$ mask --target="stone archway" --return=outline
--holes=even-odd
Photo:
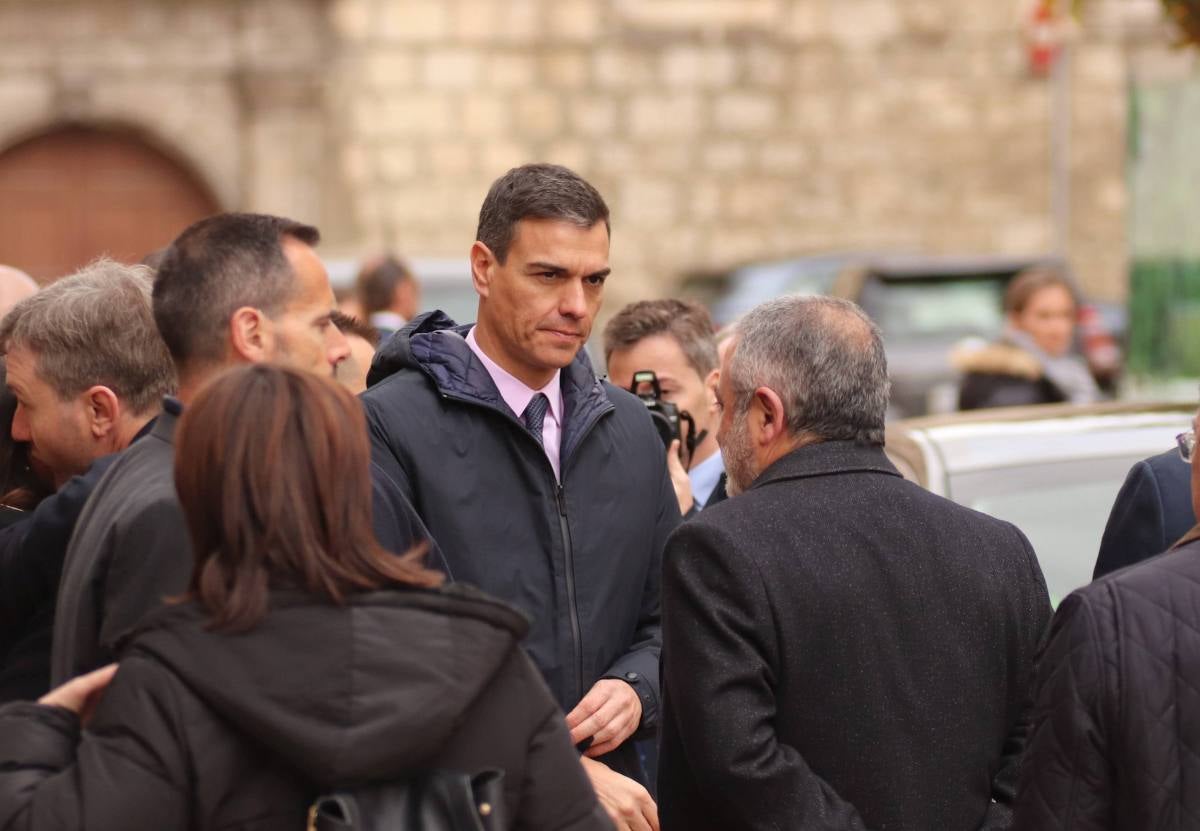
[[[125,262],[136,262],[146,254],[169,243],[187,225],[220,209],[218,203],[204,183],[182,164],[130,132],[73,125],[41,133],[0,153],[0,263],[20,267],[42,282],[67,274],[103,253]]]

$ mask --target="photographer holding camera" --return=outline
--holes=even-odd
[[[622,309],[606,326],[604,334],[605,355],[610,383],[637,394],[646,404],[668,450],[668,465],[682,514],[687,515],[726,498],[724,468],[717,441],[716,392],[718,356],[712,319],[704,307],[692,301],[668,299],[635,302]]]

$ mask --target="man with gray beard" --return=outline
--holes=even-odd
[[[965,829],[1009,827],[1017,764],[1028,727],[1028,698],[1036,649],[1051,614],[1047,591],[1030,543],[1016,527],[944,500],[903,479],[882,451],[889,380],[878,328],[852,302],[822,297],[787,297],[762,305],[743,319],[721,369],[719,433],[732,498],[701,513],[671,534],[664,558],[663,723],[659,782],[662,829]]]

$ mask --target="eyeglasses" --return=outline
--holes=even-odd
[[[1197,440],[1195,431],[1190,431],[1176,435],[1176,438],[1179,454],[1182,460],[1186,463],[1191,463]]]

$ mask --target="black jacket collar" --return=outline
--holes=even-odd
[[[489,374],[465,340],[472,325],[458,325],[442,311],[434,310],[417,316],[389,339],[377,352],[368,375],[369,387],[404,369],[417,369],[430,378],[442,396],[499,410],[517,418],[508,408]],[[613,408],[601,382],[597,379],[585,350],[581,349],[571,364],[562,370],[561,378],[564,406],[563,455],[564,459],[590,423]]]
[[[172,396],[164,396],[161,413],[150,423],[149,435],[154,437],[168,444],[172,444],[178,418],[183,412],[183,404],[176,398]]]
[[[777,460],[759,475],[751,485],[751,489],[776,482],[820,476],[859,472],[871,472],[901,477],[900,473],[886,456],[882,447],[858,444],[852,441],[825,441],[799,448]]]

